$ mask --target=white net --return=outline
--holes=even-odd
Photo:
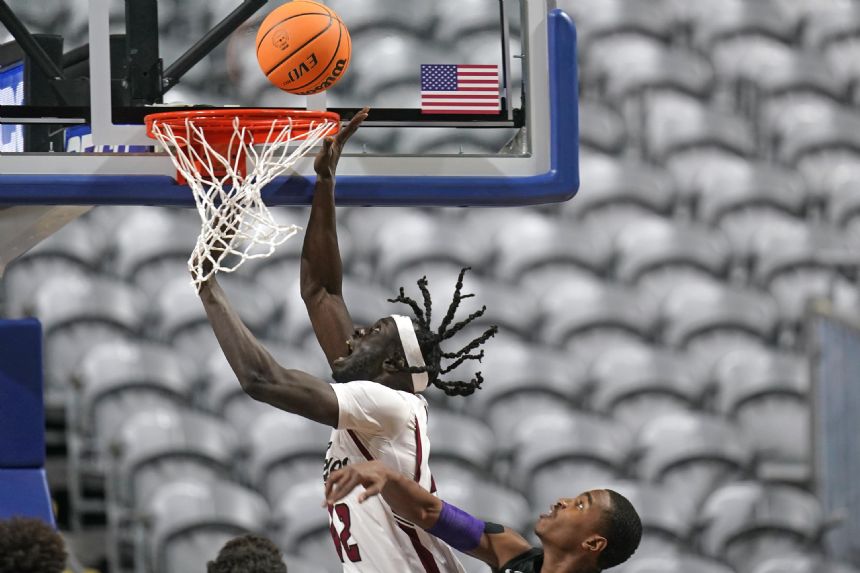
[[[191,188],[201,221],[201,230],[195,247],[187,263],[196,289],[218,271],[233,272],[248,259],[269,257],[275,249],[297,233],[301,228],[295,225],[279,225],[261,198],[262,189],[276,177],[282,174],[334,129],[336,122],[326,119],[311,123],[309,130],[294,130],[293,120],[273,120],[267,136],[261,138],[259,128],[254,132],[237,117],[232,120],[232,134],[223,138],[228,144],[215,146],[206,140],[205,122],[196,122],[194,118],[184,118],[184,129],[175,129],[170,123],[154,121],[150,131],[171,156],[178,172]]]

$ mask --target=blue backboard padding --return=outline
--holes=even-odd
[[[455,177],[451,176],[431,176],[363,177],[339,176],[337,188],[338,205],[379,205],[504,206],[538,204],[565,201],[573,197],[579,187],[578,79],[575,25],[562,10],[554,9],[548,15],[549,67],[551,116],[550,141],[550,169],[547,173],[520,177],[490,176]],[[112,176],[0,175],[0,204],[108,204],[193,206],[193,198],[187,186],[178,186],[171,176]],[[268,205],[305,205],[311,202],[314,180],[303,177],[282,177],[276,179],[263,190],[263,197]]]
[[[13,517],[31,517],[41,519],[52,526],[56,526],[52,509],[49,490],[44,469],[6,469],[0,468],[0,519],[7,519]]]
[[[0,320],[0,468],[41,468],[45,459],[42,360],[42,333],[40,323],[34,319],[18,320]]]

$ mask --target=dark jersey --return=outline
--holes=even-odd
[[[526,552],[512,559],[497,569],[493,570],[493,573],[540,573],[543,562],[544,552],[542,548],[536,548],[534,547]]]

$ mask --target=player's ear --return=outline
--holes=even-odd
[[[582,542],[582,548],[587,551],[598,553],[602,552],[606,548],[607,541],[604,537],[594,534],[596,535],[592,535]]]

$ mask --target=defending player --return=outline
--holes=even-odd
[[[640,542],[642,529],[638,514],[626,498],[611,490],[591,490],[573,498],[560,499],[551,507],[550,512],[541,515],[535,526],[535,532],[543,546],[535,549],[521,536],[507,527],[482,521],[428,493],[401,475],[377,462],[367,462],[343,468],[332,474],[326,484],[326,501],[332,505],[347,496],[353,496],[355,488],[360,485],[365,488],[358,497],[358,503],[369,501],[380,493],[395,513],[444,540],[452,546],[487,563],[498,573],[596,573],[624,562],[634,553]]]
[[[222,289],[214,278],[203,285],[199,293],[221,348],[246,393],[255,399],[335,428],[326,455],[323,479],[332,471],[359,461],[379,460],[426,489],[434,489],[428,463],[427,402],[418,394],[431,383],[451,395],[468,395],[481,385],[480,373],[470,382],[444,382],[437,378],[468,359],[479,359],[483,354],[472,352],[495,332],[494,326],[457,353],[444,353],[439,344],[483,313],[483,309],[452,325],[462,294],[462,271],[452,303],[438,330],[430,330],[431,304],[425,278],[418,283],[424,297],[424,310],[400,289],[400,296],[391,301],[409,304],[416,316],[416,321],[404,316],[385,317],[366,328],[354,328],[341,293],[342,269],[335,228],[334,175],[343,145],[368,114],[364,109],[334,138],[327,139],[314,164],[318,176],[302,254],[301,289],[318,340],[329,361],[336,384],[330,384],[308,374],[280,366],[246,328],[230,306]],[[346,498],[329,507],[331,536],[347,573],[463,572],[452,550],[438,539],[396,517],[381,499],[359,506],[354,498]],[[454,359],[447,368],[442,368],[442,359]]]

